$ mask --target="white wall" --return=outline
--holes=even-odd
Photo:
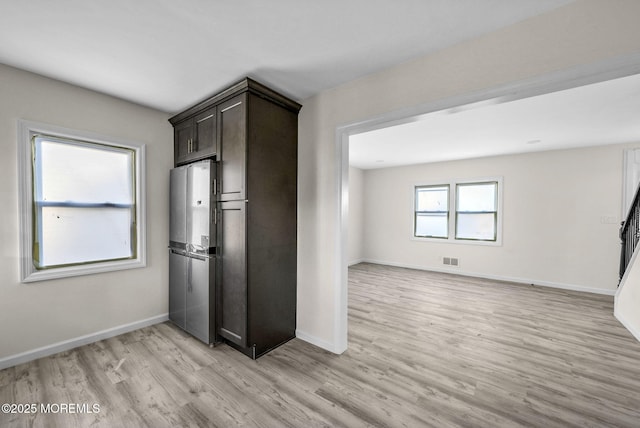
[[[620,246],[618,231],[621,217],[622,165],[624,146],[616,145],[582,149],[543,152],[370,170],[365,172],[365,229],[377,231],[364,237],[364,259],[381,263],[444,271],[609,294],[613,295],[617,287]],[[413,239],[413,189],[416,184],[444,182],[455,179],[471,179],[495,176],[503,177],[502,246],[492,246],[463,243],[446,243]],[[459,258],[459,268],[443,265],[442,257]]]
[[[0,215],[0,360],[22,353],[147,319],[166,315],[168,302],[168,278],[166,245],[168,240],[168,172],[172,165],[172,128],[167,121],[168,115],[107,96],[9,67],[0,65],[0,187],[2,206]],[[24,284],[19,282],[19,240],[17,162],[17,119],[24,119],[92,132],[147,144],[147,170],[147,268]]]
[[[640,341],[640,248],[636,248],[636,251],[629,265],[618,290],[615,297],[615,315],[622,324]]]
[[[636,23],[640,12],[640,2],[633,0],[619,0],[611,1],[586,0],[575,2],[551,12],[430,55],[348,83],[305,100],[299,118],[299,175],[298,328],[298,336],[335,352],[346,350],[346,293],[342,285],[347,257],[341,250],[340,220],[341,142],[336,141],[336,131],[339,127],[464,94],[512,84],[546,74],[574,68],[640,52],[640,26]]]
[[[348,257],[349,265],[355,264],[361,262],[363,257],[364,211],[363,213],[364,203],[363,170],[353,167],[349,167],[349,193],[348,244]]]

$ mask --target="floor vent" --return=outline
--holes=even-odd
[[[457,266],[459,265],[459,261],[458,258],[443,257],[443,263],[444,265]]]

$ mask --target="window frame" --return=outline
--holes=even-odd
[[[503,176],[491,176],[489,177],[468,178],[462,179],[452,179],[415,183],[412,187],[412,205],[413,215],[411,236],[411,240],[425,242],[447,243],[451,244],[495,246],[502,246],[503,190]],[[486,183],[497,183],[497,200],[496,223],[496,237],[495,241],[471,239],[465,238],[456,238],[457,219],[458,209],[457,197],[458,193],[458,185],[481,184]],[[416,192],[418,187],[440,187],[449,186],[449,203],[448,238],[437,238],[416,236]]]
[[[456,183],[455,194],[455,217],[454,238],[457,240],[491,242],[496,242],[498,235],[498,197],[499,187],[498,182],[494,180],[495,181],[469,182],[464,183],[460,182]],[[459,206],[460,193],[459,191],[461,187],[479,185],[477,186],[488,185],[493,183],[495,186],[494,196],[495,200],[495,210],[491,211],[460,211]],[[459,214],[471,215],[480,214],[493,214],[494,216],[493,220],[494,226],[494,239],[482,239],[474,238],[458,237]]]
[[[18,120],[18,158],[20,213],[19,238],[20,248],[20,268],[21,282],[25,283],[68,277],[146,267],[146,240],[145,153],[146,145],[99,134],[25,120]],[[34,266],[33,247],[35,229],[33,223],[36,204],[34,192],[34,178],[35,174],[32,155],[32,139],[38,135],[45,135],[83,145],[82,143],[104,146],[106,151],[110,147],[132,150],[134,154],[134,210],[136,221],[135,245],[134,257],[123,259],[79,263],[38,269]]]
[[[451,212],[450,197],[451,189],[449,184],[442,185],[422,185],[414,187],[414,237],[421,238],[426,238],[442,240],[447,240],[450,236],[450,222],[451,218],[450,214]],[[429,188],[436,189],[445,188],[447,192],[447,207],[446,211],[428,211],[430,210],[419,211],[417,206],[418,202],[418,192],[422,189],[427,189]],[[424,235],[417,235],[417,221],[419,214],[442,214],[443,212],[447,223],[447,232],[446,236]]]

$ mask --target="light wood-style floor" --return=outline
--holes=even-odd
[[[211,349],[167,323],[157,325],[1,371],[0,376],[0,403],[60,403],[99,404],[99,414],[0,414],[0,427],[71,427],[76,426],[123,427],[232,426],[289,427],[424,427],[518,427],[640,427],[640,344],[613,318],[613,297],[587,294],[362,263],[349,269],[349,350],[339,357],[296,339],[254,362],[226,345]]]

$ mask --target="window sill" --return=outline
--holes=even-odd
[[[500,239],[496,241],[467,240],[446,239],[442,238],[425,238],[412,236],[411,240],[414,241],[429,243],[449,244],[460,245],[470,245],[489,246],[498,247],[503,245]]]
[[[133,259],[133,260],[116,261],[100,263],[92,263],[89,265],[82,265],[40,270],[33,270],[30,272],[24,272],[24,279],[21,281],[27,283],[33,282],[63,278],[67,277],[94,274],[115,271],[146,267],[146,260]]]

